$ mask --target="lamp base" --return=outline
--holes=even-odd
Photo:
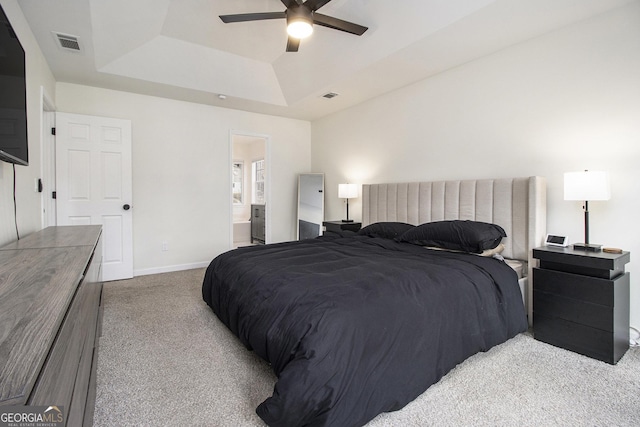
[[[340,220],[344,223],[351,223],[355,221],[351,219],[342,219],[344,220]]]
[[[591,252],[600,252],[602,249],[602,245],[598,244],[577,243],[573,245],[573,249],[576,250],[581,250]]]

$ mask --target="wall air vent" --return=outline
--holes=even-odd
[[[76,36],[60,33],[54,32],[53,34],[57,42],[58,47],[66,51],[81,52],[81,45],[78,37]]]
[[[331,99],[338,96],[339,94],[334,92],[330,92],[323,95],[322,96],[322,97],[327,99]]]

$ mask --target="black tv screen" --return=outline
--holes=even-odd
[[[0,5],[0,160],[15,164],[28,165],[27,115],[26,110],[26,86],[25,63],[25,53],[4,11]]]

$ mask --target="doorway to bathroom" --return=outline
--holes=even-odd
[[[269,239],[269,210],[268,200],[270,175],[268,162],[269,136],[235,132],[231,132],[231,190],[232,212],[231,243],[232,248],[267,243]]]

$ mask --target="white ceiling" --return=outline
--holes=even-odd
[[[286,27],[284,19],[225,24],[217,16],[223,14],[282,11],[286,9],[280,0],[17,0],[57,81],[82,84],[307,120],[313,120],[515,44],[636,0],[334,0],[320,9],[320,13],[370,27],[361,37],[318,26],[311,37],[302,41],[298,53],[286,53]],[[80,37],[81,53],[70,52],[58,47],[54,32]],[[321,97],[328,92],[337,92],[340,96],[329,100]],[[225,94],[226,100],[219,99],[218,94]]]

